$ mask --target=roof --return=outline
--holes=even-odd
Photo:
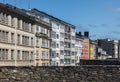
[[[0,3],[0,9],[8,13],[10,13],[15,14],[13,15],[20,17],[18,16],[23,16],[23,19],[27,18],[27,19],[31,19],[29,20],[28,21],[32,20],[30,21],[34,22],[35,18],[35,17],[30,16],[26,14],[23,10],[9,4],[6,4]]]
[[[78,33],[76,33],[76,38],[83,39],[88,39],[90,38],[83,35],[81,35]]]
[[[58,21],[60,21],[60,22],[72,27],[75,28],[75,26],[71,24],[60,19],[48,14],[35,8],[31,9],[31,11],[34,10],[45,15],[47,15],[47,16],[52,18]]]
[[[39,19],[33,16],[28,14],[28,11],[24,9],[21,9],[9,4],[3,4],[3,3],[0,3],[0,8],[1,8],[1,10],[3,10],[6,11],[7,13],[11,13],[13,14],[19,18],[21,17],[22,19],[25,19],[26,18],[27,21],[32,21],[33,23],[40,23],[46,25],[50,27],[50,24],[47,23],[41,20],[38,20]],[[30,19],[28,20],[28,19]],[[21,16],[22,16],[22,17]]]

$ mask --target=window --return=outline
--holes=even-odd
[[[11,43],[14,43],[14,33],[11,33]]]
[[[60,44],[60,46],[64,46],[64,42],[61,41]]]
[[[0,41],[3,42],[8,42],[8,32],[4,31],[1,31],[0,29]]]
[[[50,22],[50,19],[46,17],[44,17],[43,20],[48,23]]]
[[[73,28],[71,28],[72,32],[75,32],[75,29]]]
[[[59,28],[59,24],[56,24],[57,28],[58,30]]]
[[[60,63],[63,64],[64,64],[64,59],[60,59]]]
[[[66,55],[70,56],[71,54],[71,52],[67,50],[65,50],[65,55]]]
[[[76,47],[75,46],[75,44],[72,44],[72,48]]]
[[[75,36],[72,36],[72,40],[75,40]]]
[[[83,49],[88,49],[88,46],[84,45],[83,44]]]
[[[34,30],[33,27],[34,29],[34,25],[31,25],[31,33],[35,33],[34,32],[33,30]]]
[[[36,63],[36,66],[39,66],[39,63]]]
[[[2,41],[2,31],[0,29],[0,41]]]
[[[39,51],[37,49],[36,54],[36,59],[39,59]]]
[[[70,32],[70,27],[65,27],[65,32]]]
[[[42,59],[48,59],[48,52],[44,51],[42,51]]]
[[[8,59],[8,49],[0,49],[0,59],[4,59],[4,60]]]
[[[5,49],[5,59],[8,59],[8,49]]]
[[[17,58],[19,61],[20,57],[20,50],[18,50],[17,53]]]
[[[39,39],[40,38],[36,37],[36,47],[39,47]]]
[[[39,32],[39,27],[40,26],[36,25],[36,32]]]
[[[57,34],[57,39],[59,39],[59,34]]]
[[[42,38],[42,47],[45,47],[45,40],[46,39]]]
[[[64,51],[62,49],[60,52],[60,55],[64,55]]]
[[[65,46],[66,48],[70,48],[71,46],[69,42],[65,42]]]
[[[14,18],[11,17],[11,26],[14,26]]]
[[[8,32],[6,32],[5,39],[6,42],[8,42]]]
[[[81,54],[84,56],[88,56],[88,53],[83,52],[85,53]]]
[[[22,51],[22,59],[25,60],[30,60],[29,55],[29,51]]]
[[[62,27],[60,28],[65,29],[65,26],[63,25],[60,26]]]
[[[5,13],[4,16],[4,23],[7,24],[7,17]]]
[[[17,42],[18,40],[18,44],[20,44],[20,35],[19,34],[17,35],[18,39]]]
[[[21,26],[20,23],[21,25],[21,20],[18,19],[17,23],[18,21],[17,25],[18,24],[17,26],[19,30]]]
[[[76,60],[72,59],[72,63],[76,62],[74,61]]]
[[[45,34],[45,28],[43,27],[41,27],[41,32]]]
[[[2,59],[2,49],[0,49],[0,59]]]
[[[70,40],[71,39],[71,35],[69,34],[65,34],[65,38]]]
[[[32,37],[31,40],[31,46],[34,46],[34,42]]]
[[[60,33],[60,37],[63,38],[64,38],[64,33]]]
[[[31,50],[30,59],[31,60],[33,60],[34,56],[33,50],[32,52]]]
[[[4,21],[3,13],[1,11],[0,16],[1,22],[5,22]]]
[[[49,30],[45,30],[47,31],[47,36],[49,34]]]
[[[25,53],[26,52],[22,51],[22,60],[26,59],[25,58]]]
[[[56,33],[54,32],[52,32],[52,38],[55,39],[56,39]]]
[[[43,63],[42,62],[42,66],[45,66],[47,64]]]
[[[73,57],[75,54],[75,52],[72,52]]]
[[[56,52],[57,51],[52,51],[51,56],[51,58],[55,58]]]
[[[59,48],[59,44],[57,42],[57,48]]]
[[[42,38],[42,47],[44,47],[48,48],[49,44],[48,45],[48,40],[44,38]]]
[[[22,43],[23,45],[29,45],[29,37],[28,36],[22,36]],[[33,38],[30,39],[32,40]],[[31,43],[32,45],[33,43]],[[33,42],[31,41],[31,42]]]
[[[11,60],[15,59],[14,58],[14,50],[11,50]]]
[[[51,47],[54,48],[56,48],[56,42],[54,41],[51,42]]]
[[[70,64],[70,62],[71,64],[70,59],[65,59],[65,64]]]
[[[59,53],[56,53],[56,57],[59,57]]]

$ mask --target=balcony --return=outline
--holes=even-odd
[[[50,23],[47,22],[38,18],[34,19],[38,22],[50,27]]]
[[[64,41],[67,42],[71,42],[70,38],[64,38]]]
[[[67,50],[71,50],[71,48],[70,47],[66,47],[65,45],[64,49]]]
[[[39,60],[39,57],[34,58],[37,60]]]
[[[69,59],[71,59],[71,56],[69,55],[64,55],[64,58]]]
[[[65,30],[65,33],[71,33],[71,30]]]
[[[49,39],[51,38],[46,34],[39,32],[37,32],[36,35],[36,37],[44,38]]]
[[[42,61],[49,61],[51,59],[49,58],[45,57],[47,58],[41,58]]]

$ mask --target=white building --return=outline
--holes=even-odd
[[[82,52],[82,39],[81,34],[76,34],[76,41],[75,45],[76,57],[76,64],[79,63],[80,63],[81,56]]]

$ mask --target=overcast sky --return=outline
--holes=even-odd
[[[120,0],[30,0],[30,4],[30,8],[36,8],[47,13],[63,20],[72,24],[76,26],[78,32],[79,31],[83,31],[81,32],[88,31],[90,32],[90,36],[92,39],[101,38],[105,38],[120,39]],[[10,4],[15,5],[20,8],[28,9],[29,7],[28,3],[29,0],[0,0],[0,2],[6,1],[4,2]]]

